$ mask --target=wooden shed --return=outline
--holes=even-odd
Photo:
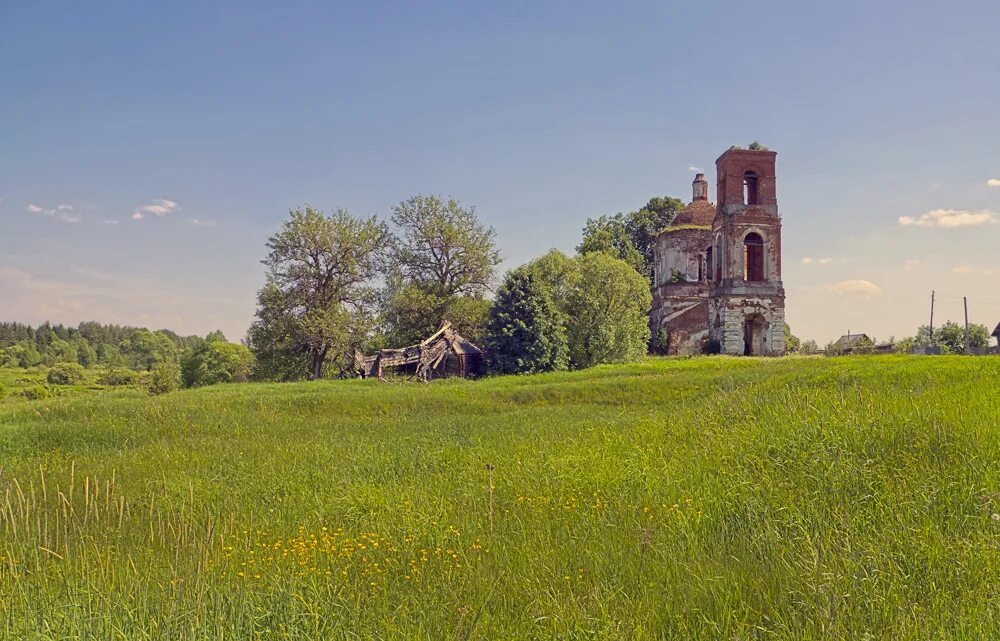
[[[364,358],[366,374],[375,376],[384,380],[384,368],[394,367],[421,380],[454,376],[473,378],[483,374],[485,367],[485,354],[480,348],[460,335],[452,326],[450,322],[445,321],[435,333],[418,344],[403,348],[380,350],[376,356]]]

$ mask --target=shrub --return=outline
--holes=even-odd
[[[124,368],[114,368],[107,371],[98,378],[97,383],[101,385],[112,386],[122,386],[131,385],[136,382],[137,375],[134,371]]]
[[[491,372],[501,374],[544,372],[566,369],[568,365],[568,343],[561,317],[544,285],[530,270],[523,268],[509,272],[498,292],[490,311],[487,335],[485,343],[488,364]]]
[[[83,368],[78,363],[58,363],[51,368],[48,373],[46,379],[49,384],[56,385],[73,385],[82,383],[85,377]]]
[[[156,395],[163,394],[177,390],[180,386],[181,380],[181,375],[179,366],[173,363],[167,362],[162,362],[153,366],[149,378],[149,389],[150,393]]]
[[[218,341],[205,342],[183,358],[181,371],[183,383],[186,387],[193,387],[220,383],[247,382],[252,374],[254,363],[254,355],[245,345]]]
[[[43,386],[39,385],[24,389],[20,392],[21,396],[29,400],[43,400],[49,398],[50,394],[49,390]]]

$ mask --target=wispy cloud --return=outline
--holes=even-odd
[[[862,279],[852,279],[839,282],[829,286],[829,289],[837,294],[862,298],[869,299],[882,293],[882,289],[878,286],[870,281]]]
[[[688,166],[688,171],[699,172],[703,172],[704,170],[703,168],[697,167],[693,165]]]
[[[195,218],[191,218],[189,222],[194,226],[205,227],[214,227],[218,224],[214,221],[204,220]]]
[[[812,257],[805,257],[800,260],[804,264],[810,264],[827,265],[833,262],[833,259],[829,257],[814,258]]]
[[[986,183],[988,187],[1000,187],[1000,179],[995,178],[987,179],[987,183]]]
[[[993,269],[986,268],[986,269],[974,267],[966,265],[959,265],[951,269],[951,272],[957,275],[979,275],[990,276],[995,273]]]
[[[47,208],[34,204],[28,204],[25,210],[30,213],[54,218],[62,222],[72,224],[80,221],[81,217],[75,210],[74,206],[67,204],[60,204],[53,208]]]
[[[1000,222],[996,213],[988,210],[969,210],[937,209],[928,212],[916,218],[909,216],[899,216],[898,221],[899,226],[954,228],[973,227]]]
[[[140,206],[134,209],[132,216],[132,220],[141,220],[148,215],[153,215],[158,217],[162,217],[180,209],[179,203],[168,199],[153,199],[152,203]]]
[[[121,222],[117,219],[102,219],[104,220],[100,220],[101,224],[110,225],[117,225]]]
[[[907,259],[903,264],[903,269],[906,271],[913,271],[920,266],[920,261],[916,259]]]

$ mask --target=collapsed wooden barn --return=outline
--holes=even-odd
[[[437,331],[419,344],[397,349],[382,349],[374,356],[364,358],[363,375],[375,376],[381,380],[385,380],[385,368],[398,368],[401,373],[408,374],[420,380],[457,376],[465,378],[473,378],[482,375],[485,365],[484,352],[477,346],[460,335],[452,326],[450,322],[445,321]]]

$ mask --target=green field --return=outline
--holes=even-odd
[[[0,404],[0,639],[864,639],[987,639],[1000,637],[1000,358],[890,357],[662,360],[535,377],[384,385],[370,381],[229,385],[152,397],[125,391]],[[492,508],[486,466],[494,466]]]

